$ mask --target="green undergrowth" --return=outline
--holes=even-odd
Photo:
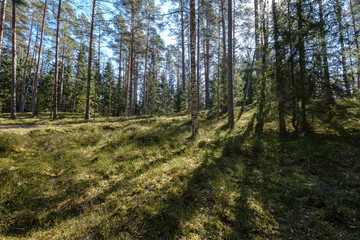
[[[45,124],[40,128],[28,128],[1,130],[0,138],[0,238],[11,239],[267,239],[360,239],[360,209],[360,115],[358,102],[350,100],[340,104],[332,116],[325,116],[314,104],[310,117],[313,132],[305,136],[290,133],[288,139],[282,141],[278,136],[275,112],[269,112],[264,134],[260,136],[254,134],[256,108],[247,109],[231,130],[226,125],[227,116],[222,116],[218,122],[215,114],[201,111],[199,136],[194,140],[189,139],[191,132],[191,121],[189,116],[178,116],[135,118],[99,118],[88,123],[82,121],[82,116],[70,114],[56,123],[43,118],[32,120],[21,118],[15,124]],[[0,120],[2,124],[12,123],[3,116]]]

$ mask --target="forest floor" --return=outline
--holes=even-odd
[[[213,239],[360,239],[360,103],[354,99],[340,102],[333,112],[332,118],[326,117],[318,106],[311,106],[309,117],[313,132],[305,136],[297,136],[292,132],[287,140],[281,140],[278,136],[275,110],[269,112],[263,135],[254,134],[256,108],[249,107],[236,122],[234,129],[227,128],[225,115],[218,122],[215,114],[201,111],[199,136],[194,140],[189,140],[191,129],[190,115],[175,115],[162,117],[100,118],[87,122],[83,121],[83,115],[61,114],[58,121],[48,121],[48,114],[32,119],[29,114],[19,115],[18,120],[12,121],[4,114],[0,115],[0,180],[0,239]]]

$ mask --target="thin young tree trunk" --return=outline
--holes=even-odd
[[[28,61],[30,52],[30,48],[32,36],[33,23],[33,19],[32,17],[31,23],[29,37],[26,59],[25,58],[24,74],[22,84],[20,99],[20,107],[19,112],[24,112],[24,110],[25,100],[24,102],[25,94],[26,83],[27,71]]]
[[[197,77],[196,75],[197,83],[197,109],[199,112],[200,108],[200,0],[197,1],[198,6],[197,23],[197,63]]]
[[[221,12],[222,32],[222,37],[223,53],[223,57],[222,62],[223,60],[222,71],[223,91],[223,103],[222,112],[225,113],[229,110],[227,109],[228,105],[228,100],[227,85],[226,81],[227,75],[227,56],[226,37],[225,19],[224,6],[224,0],[221,0]]]
[[[217,40],[218,48],[217,71],[217,120],[219,123],[220,111],[220,64],[221,46],[220,42],[221,28],[221,22],[219,18],[218,31],[218,42]],[[219,16],[220,14],[220,9],[219,11]]]
[[[190,40],[191,62],[191,81],[191,107],[192,129],[192,137],[196,137],[198,130],[198,121],[197,117],[198,113],[197,108],[197,98],[196,79],[196,75],[195,69],[196,71],[195,58],[196,34],[196,19],[195,4],[195,0],[190,0]]]
[[[259,24],[258,7],[258,0],[254,0],[255,24],[255,53],[256,67],[258,64],[260,60],[259,49]],[[257,67],[256,68],[256,77],[258,78],[260,75],[260,69]]]
[[[11,119],[16,119],[16,86],[17,62],[16,35],[16,5],[15,0],[13,0],[12,5],[12,76],[11,95]]]
[[[79,57],[78,55],[77,70],[75,80],[74,92],[72,106],[72,113],[75,113],[76,100],[77,94],[78,81],[80,74],[80,63],[82,58],[83,50],[82,44],[83,44],[81,40],[80,46]]]
[[[136,109],[137,101],[138,85],[138,64],[136,61],[135,65],[135,69],[134,86],[134,95],[133,106],[133,110],[132,112],[135,116],[136,114]]]
[[[1,57],[3,41],[3,36],[5,23],[6,7],[7,0],[3,0],[2,7],[0,23],[0,67],[1,65],[1,59],[2,59]]]
[[[206,109],[209,109],[210,107],[210,82],[209,78],[210,74],[210,41],[208,35],[206,38],[206,46],[205,53],[206,63],[205,82],[205,105]],[[209,21],[207,17],[206,21],[207,29],[209,29]]]
[[[133,82],[133,56],[134,58],[133,50],[134,32],[135,11],[135,9],[134,4],[133,6],[132,4],[131,13],[131,35],[129,53],[129,73],[128,71],[129,79],[129,110],[126,107],[126,116],[130,115],[128,114],[132,115],[132,108]]]
[[[111,116],[112,114],[112,84],[110,80],[109,83],[109,110],[108,115]]]
[[[184,24],[184,0],[181,0],[181,39],[182,57],[182,91],[184,94],[185,90],[185,83],[186,85],[185,78],[185,47]]]
[[[90,116],[90,97],[91,79],[91,67],[92,63],[93,45],[94,26],[95,14],[96,0],[93,0],[92,18],[91,25],[90,37],[89,52],[88,64],[87,79],[87,88],[86,105],[85,120],[89,120]]]
[[[61,112],[62,112],[62,108],[63,92],[64,76],[64,70],[65,66],[64,62],[65,58],[65,47],[63,47],[62,56],[61,72],[60,79],[60,87],[59,98],[58,111]]]
[[[358,89],[360,89],[360,54],[359,41],[357,36],[357,32],[355,18],[355,13],[354,15],[352,0],[350,0],[350,9],[352,17],[352,23],[353,27],[354,35],[356,46],[356,50],[358,57],[358,66],[357,77]]]
[[[122,71],[122,43],[123,39],[121,35],[119,50],[119,67],[118,84],[117,95],[118,103],[117,116],[120,116],[121,112],[120,108],[121,106],[120,101],[121,91],[121,87],[122,75],[121,77]]]
[[[147,96],[146,97],[147,92],[148,84],[146,80],[147,75],[147,68],[148,56],[149,38],[149,28],[148,26],[147,33],[146,45],[145,54],[144,72],[144,79],[143,86],[144,90],[143,97],[143,112],[142,110],[143,115],[146,115],[147,104],[146,100]]]
[[[36,71],[32,87],[32,111],[33,117],[36,117],[37,113],[37,96],[38,80],[39,76],[41,59],[42,53],[43,40],[45,27],[45,21],[47,9],[47,0],[45,0],[44,7],[43,17],[42,21],[42,25],[40,41],[39,52],[37,62]]]
[[[234,124],[233,101],[233,53],[232,46],[233,48],[232,41],[232,27],[233,23],[232,12],[232,0],[228,0],[228,64],[227,68],[228,74],[228,79],[227,83],[228,91],[228,122],[232,127]]]
[[[61,8],[62,0],[59,0],[58,10],[57,19],[56,41],[55,63],[54,83],[54,87],[53,98],[54,98],[53,103],[53,119],[56,120],[58,116],[57,112],[58,110],[58,97],[57,93],[58,83],[57,85],[58,79],[58,67],[59,49],[59,36],[60,24]]]

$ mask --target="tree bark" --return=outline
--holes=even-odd
[[[348,79],[347,71],[346,58],[346,54],[344,42],[344,38],[342,20],[342,8],[340,4],[339,0],[336,0],[336,12],[338,20],[339,28],[339,38],[341,49],[341,59],[343,71],[343,80],[345,84],[346,91],[346,95],[349,97],[351,94],[350,83]]]
[[[302,0],[297,0],[297,17],[299,33],[298,36],[298,46],[297,46],[299,54],[299,63],[300,67],[299,78],[301,82],[299,83],[300,85],[301,99],[301,120],[300,124],[301,126],[301,130],[304,132],[308,132],[309,130],[306,114],[307,96],[307,85],[308,87],[306,76],[306,64],[305,60],[306,58],[305,47],[305,43],[303,29],[303,13]]]
[[[37,62],[36,71],[32,87],[32,111],[33,117],[36,117],[37,113],[37,96],[38,80],[39,76],[41,59],[42,53],[43,40],[45,27],[45,22],[47,6],[47,0],[45,0],[44,7],[43,17],[42,21],[42,25],[40,41],[39,52]]]
[[[87,88],[86,105],[85,120],[89,120],[90,116],[90,98],[91,80],[91,67],[92,63],[93,45],[94,26],[95,14],[96,0],[93,0],[92,18],[91,25],[90,37],[89,52],[88,62],[87,81]]]
[[[357,53],[358,57],[358,66],[357,77],[358,89],[360,89],[360,60],[359,41],[357,36],[357,32],[355,18],[355,13],[354,15],[352,0],[350,0],[350,9],[352,17],[352,23],[353,27],[354,35],[356,46]]]
[[[225,20],[224,5],[224,0],[221,0],[221,7],[220,5],[221,10],[221,14],[222,30],[222,42],[223,48],[222,71],[223,91],[223,101],[222,112],[225,113],[227,112],[228,100],[227,85],[226,81],[227,75],[227,58],[226,35]]]
[[[143,95],[143,112],[142,110],[143,115],[146,115],[147,105],[146,98],[147,100],[147,88],[148,88],[147,84],[148,84],[146,80],[147,75],[147,68],[148,56],[149,38],[149,28],[148,26],[147,33],[146,45],[145,54],[144,72],[144,79],[143,86],[144,90]]]
[[[197,67],[197,77],[196,75],[197,83],[197,109],[199,112],[200,108],[200,0],[197,1],[198,6],[197,23],[197,63],[196,61]]]
[[[57,112],[58,110],[58,92],[57,94],[58,86],[57,84],[58,80],[58,70],[59,46],[59,36],[60,24],[61,8],[62,0],[59,0],[57,18],[57,23],[56,38],[56,42],[55,61],[55,66],[54,81],[53,104],[53,120],[56,120],[58,116]]]
[[[1,59],[2,59],[1,57],[3,41],[3,37],[5,25],[6,6],[7,0],[3,0],[1,15],[0,24],[0,67],[1,65]]]
[[[65,47],[63,47],[62,58],[61,68],[60,83],[59,102],[58,100],[59,104],[58,105],[58,111],[61,112],[62,112],[62,103],[63,99],[64,77],[65,59]]]
[[[17,61],[16,34],[16,5],[15,0],[13,0],[12,5],[12,76],[11,95],[11,119],[15,120],[16,118],[16,87]]]
[[[25,92],[26,84],[27,70],[28,62],[30,51],[31,42],[32,36],[33,23],[33,19],[32,17],[31,23],[29,37],[26,59],[25,60],[24,73],[21,90],[20,101],[20,107],[19,112],[24,112],[24,107],[25,103],[24,98],[25,100]]]
[[[273,23],[274,31],[275,50],[276,60],[276,84],[277,98],[278,104],[279,120],[279,124],[280,136],[285,137],[286,135],[285,109],[285,99],[284,80],[282,74],[282,60],[281,45],[279,39],[279,30],[280,26],[279,25],[277,11],[277,7],[275,1],[276,0],[272,0]]]
[[[228,91],[228,124],[232,126],[234,125],[233,100],[233,53],[232,46],[233,48],[232,41],[232,27],[233,23],[232,12],[232,0],[228,0],[228,64],[227,69],[228,79],[227,83]]]
[[[117,96],[118,102],[117,116],[120,116],[121,112],[120,106],[121,107],[120,101],[121,97],[121,87],[122,75],[121,77],[122,71],[122,43],[123,39],[121,35],[119,50],[119,67],[118,84],[118,89],[117,93],[118,97]]]
[[[195,69],[196,71],[195,58],[196,34],[196,19],[195,4],[195,0],[190,0],[190,40],[191,62],[191,107],[192,129],[192,137],[196,136],[198,132],[198,121],[197,117],[198,113],[197,108],[197,98],[196,79],[196,75]]]
[[[136,62],[135,65],[135,69],[134,86],[134,92],[133,96],[134,94],[133,103],[133,110],[132,112],[135,116],[136,114],[136,109],[137,101],[138,85],[138,62]]]
[[[256,66],[258,66],[259,60],[260,60],[259,49],[259,24],[258,7],[258,0],[254,0],[254,4],[255,20],[255,54]],[[256,77],[258,78],[260,75],[260,69],[257,67],[256,68]]]
[[[333,103],[331,86],[330,81],[330,75],[328,63],[327,44],[326,39],[325,24],[323,14],[323,7],[322,0],[318,0],[319,6],[320,27],[321,43],[323,59],[324,83],[325,97],[328,103],[329,104]]]
[[[182,91],[184,94],[185,90],[185,84],[186,86],[185,77],[185,44],[184,27],[184,5],[184,0],[181,0],[181,39],[182,57]]]
[[[133,52],[134,30],[135,12],[135,9],[134,5],[132,5],[131,10],[131,34],[129,52],[129,70],[128,74],[129,86],[129,105],[125,104],[130,108],[126,107],[126,116],[130,115],[128,114],[132,115],[133,111],[132,112],[133,106],[132,102],[133,88],[133,54],[134,56]]]

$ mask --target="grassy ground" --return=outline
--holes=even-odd
[[[87,123],[83,122],[82,115],[62,115],[63,119],[54,122],[46,119],[47,115],[41,115],[37,120],[25,119],[25,115],[14,122],[1,115],[0,122],[3,126],[15,124],[23,128],[0,130],[0,238],[13,239],[229,239],[360,239],[360,121],[359,103],[353,101],[341,103],[330,120],[314,107],[311,111],[313,133],[307,136],[291,136],[286,140],[280,140],[276,130],[275,113],[270,112],[263,136],[254,135],[255,109],[248,109],[237,122],[233,131],[226,128],[226,115],[219,121],[207,113],[201,112],[199,137],[193,141],[188,140],[191,130],[190,116],[155,117],[126,119],[112,118],[101,118]]]

